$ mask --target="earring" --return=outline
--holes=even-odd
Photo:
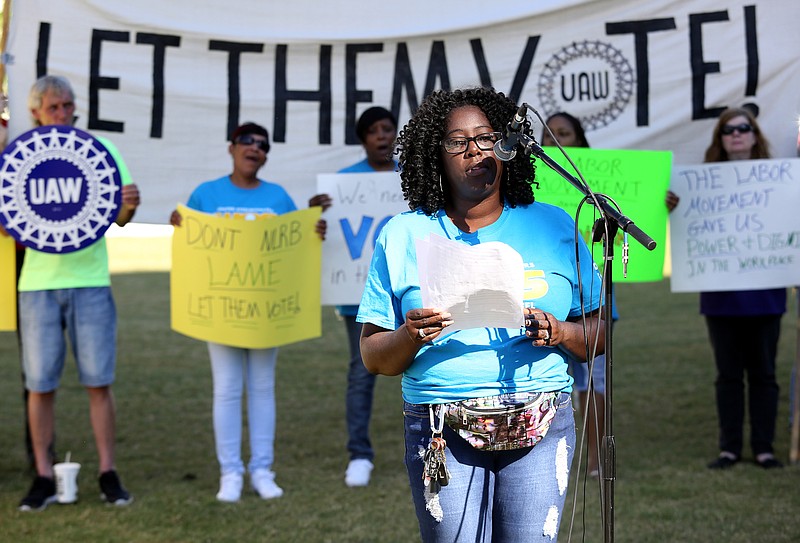
[[[444,194],[443,186],[442,181],[442,177],[440,172],[439,177],[439,181],[440,189],[442,193],[443,196]]]

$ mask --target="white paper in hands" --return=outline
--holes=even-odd
[[[423,307],[443,309],[451,313],[453,324],[444,329],[444,334],[463,329],[488,327],[493,328],[518,328],[524,326],[523,308],[524,268],[521,255],[507,244],[500,242],[489,242],[471,246],[431,234],[427,239],[416,240],[417,263]]]

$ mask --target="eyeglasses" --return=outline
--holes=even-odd
[[[247,146],[251,145],[256,144],[259,149],[265,153],[269,151],[270,146],[268,141],[264,139],[260,139],[256,138],[251,135],[243,135],[236,139],[235,143]]]
[[[470,137],[464,137],[448,138],[442,141],[441,143],[447,153],[455,155],[465,153],[471,141],[475,142],[478,148],[482,150],[492,150],[494,145],[501,137],[501,132],[489,132]]]
[[[744,123],[737,125],[726,125],[722,126],[720,131],[722,135],[730,135],[737,131],[741,134],[746,134],[753,130],[753,127],[748,123]]]

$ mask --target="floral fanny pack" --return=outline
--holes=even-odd
[[[442,411],[445,422],[475,449],[490,451],[510,450],[534,446],[544,438],[556,413],[559,392],[545,392],[543,393],[513,393],[467,400],[445,404]]]

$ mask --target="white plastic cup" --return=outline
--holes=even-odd
[[[80,467],[80,463],[72,462],[57,463],[53,466],[56,482],[56,494],[58,503],[65,504],[75,503],[78,498],[78,489],[77,480]]]

